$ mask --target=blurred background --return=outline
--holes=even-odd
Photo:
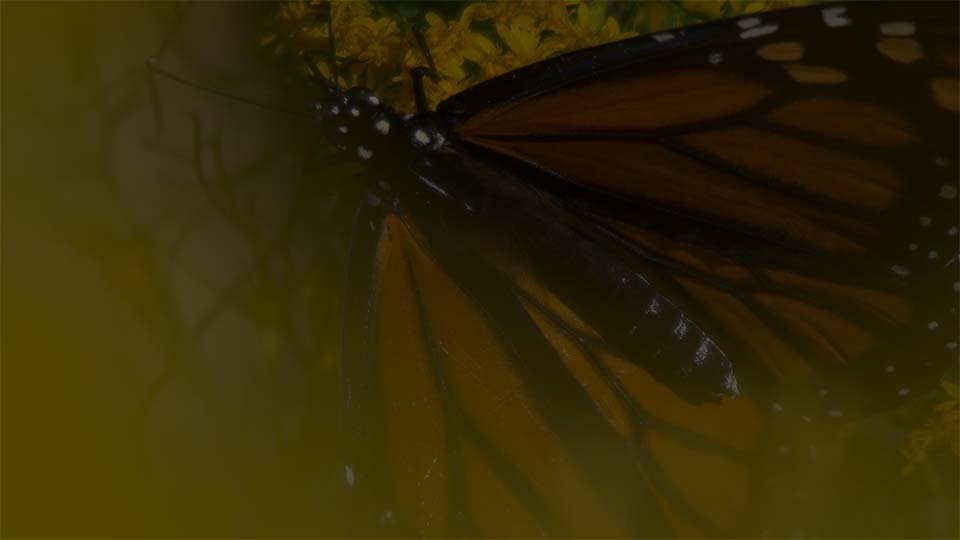
[[[288,98],[276,68],[262,58],[283,51],[276,43],[277,27],[296,18],[278,16],[277,3],[2,2],[2,30],[2,503],[2,534],[8,537],[135,537],[340,536],[347,531],[338,498],[342,469],[337,446],[337,365],[340,295],[351,215],[364,187],[355,165],[328,159],[313,127],[293,117],[150,76],[148,59],[191,81],[283,108]],[[848,442],[853,451],[887,446],[890,452],[873,453],[871,467],[820,473],[849,476],[804,499],[819,518],[805,533],[818,536],[957,536],[957,469],[948,431],[926,437],[932,441],[906,477],[900,448],[948,394],[919,401],[913,410],[864,424]],[[719,17],[778,7],[764,2],[665,2],[610,5],[586,30],[587,44]],[[372,4],[381,16],[459,18],[464,4],[407,2]],[[403,104],[406,54],[381,83]],[[503,49],[504,70],[536,57],[517,58],[518,49]],[[435,100],[456,89],[436,89]]]
[[[264,4],[125,2],[5,2],[2,7],[3,230],[3,536],[239,536],[336,534],[334,485],[337,328],[346,230],[339,224],[353,209],[339,203],[338,183],[346,176],[333,166],[307,174],[302,144],[310,135],[287,116],[151,77],[146,64],[151,57],[184,77],[255,98],[274,99],[280,87],[254,59],[265,16],[276,6]]]

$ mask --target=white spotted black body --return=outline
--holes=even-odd
[[[437,157],[450,137],[438,113],[428,112],[401,115],[380,100],[370,89],[355,87],[345,91],[328,87],[323,97],[314,101],[311,108],[330,142],[337,151],[346,153],[369,165],[371,183],[368,188],[380,201],[389,201],[394,206],[402,205],[402,201],[411,197],[434,200],[441,204],[455,205],[461,213],[471,213],[478,203],[457,177],[443,176]]]

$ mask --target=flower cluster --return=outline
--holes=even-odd
[[[435,64],[437,78],[426,81],[425,92],[431,106],[460,91],[494,76],[565,52],[691,23],[799,4],[807,0],[771,1],[717,0],[670,0],[658,2],[617,2],[573,0],[482,2],[465,3],[457,16],[446,18],[424,6],[422,20],[422,34]],[[315,0],[281,4],[269,22],[261,46],[297,66],[305,77],[309,73],[306,64],[298,59],[305,53],[316,59],[317,70],[329,81],[335,75],[330,60],[329,28],[333,29],[333,41],[337,57],[347,59],[336,66],[339,85],[347,87],[361,85],[372,89],[401,111],[411,111],[414,105],[408,70],[428,65],[408,20],[391,12],[386,6],[361,0],[321,2]]]
[[[906,462],[903,471],[904,475],[911,473],[916,466],[926,461],[929,453],[939,447],[945,447],[950,449],[954,455],[960,457],[960,433],[957,428],[960,424],[960,400],[958,400],[958,383],[946,380],[941,383],[946,399],[934,407],[933,414],[923,425],[913,431],[908,441],[901,450]]]

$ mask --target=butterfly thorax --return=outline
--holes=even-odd
[[[412,162],[418,155],[438,149],[447,139],[446,134],[439,126],[434,113],[423,113],[402,115],[385,104],[369,89],[362,87],[355,87],[345,91],[335,88],[326,88],[325,95],[311,103],[313,112],[322,123],[328,138],[338,151],[352,153],[360,160],[391,168],[400,165],[402,161]]]
[[[381,102],[371,90],[361,87],[355,87],[345,91],[328,87],[324,96],[313,102],[312,109],[321,123],[328,139],[337,151],[345,153],[369,164],[374,173],[369,175],[368,189],[381,200],[390,200],[395,207],[412,202],[416,205],[430,204],[455,205],[460,213],[469,214],[477,208],[478,202],[473,189],[464,185],[459,175],[443,174],[448,165],[442,150],[450,138],[440,116],[433,112],[401,114]]]

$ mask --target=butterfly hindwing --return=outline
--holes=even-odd
[[[501,338],[495,335],[475,306],[425,252],[415,228],[396,213],[381,213],[369,236],[365,233],[367,222],[359,223],[363,236],[373,239],[374,269],[365,301],[353,304],[363,306],[364,316],[350,319],[345,330],[345,385],[348,483],[384,525],[381,534],[402,532],[418,535],[478,534],[482,530],[473,527],[506,527],[514,535],[539,536],[548,531],[557,533],[563,506],[575,501],[548,501],[550,483],[562,480],[581,487],[574,496],[579,507],[600,508],[595,496],[586,495],[585,482],[532,405]],[[353,334],[354,323],[366,318],[366,335]],[[351,364],[363,360],[368,369],[361,371]],[[358,336],[359,342],[348,343],[349,336]]]
[[[517,535],[584,535],[603,530],[610,536],[750,531],[739,510],[747,507],[755,471],[747,467],[765,454],[767,421],[752,398],[697,400],[679,381],[715,380],[701,373],[683,375],[677,366],[696,367],[696,353],[704,337],[689,320],[689,332],[699,340],[690,348],[674,329],[683,316],[619,259],[563,223],[544,219],[560,210],[554,201],[508,177],[503,177],[462,155],[437,156],[431,168],[437,174],[472,180],[476,195],[466,216],[422,180],[420,196],[387,211],[376,205],[357,221],[351,278],[367,284],[360,295],[350,295],[344,346],[348,484],[374,514],[393,522],[381,533]],[[658,313],[640,313],[630,324],[655,321],[659,334],[648,328],[632,339],[607,342],[601,334],[625,321],[606,317],[596,329],[556,294],[549,269],[579,267],[576,272],[587,311],[660,299]],[[697,494],[722,489],[729,497],[690,495],[693,483],[702,485]],[[720,355],[702,358],[715,369],[730,371]],[[620,353],[625,343],[633,355]]]

